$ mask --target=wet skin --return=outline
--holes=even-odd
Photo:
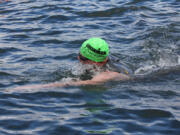
[[[104,83],[108,81],[114,80],[115,81],[123,81],[131,79],[130,76],[120,73],[112,71],[106,70],[108,71],[100,72],[100,73],[95,75],[91,80],[81,80],[65,82],[57,82],[46,84],[33,85],[29,85],[17,87],[14,89],[12,90],[19,90],[38,89],[43,88],[58,87],[73,86],[90,85],[96,85]],[[98,62],[88,61],[84,62],[82,61],[78,58],[81,63],[86,64],[94,64],[98,66],[104,66],[102,65],[106,64],[107,60],[106,58],[105,62],[97,63]]]

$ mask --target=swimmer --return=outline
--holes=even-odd
[[[109,56],[109,49],[108,45],[105,40],[104,40],[100,38],[90,38],[83,43],[80,49],[79,56],[78,54],[78,59],[82,64],[86,64],[95,65],[103,69],[108,62],[109,60],[108,54]],[[46,84],[39,85],[35,85],[19,87],[20,89],[42,88],[55,87],[73,86],[90,85],[95,85],[104,83],[111,80],[120,81],[129,80],[130,78],[131,77],[127,74],[119,72],[113,71],[111,71],[107,69],[106,69],[101,72],[93,76],[91,79],[87,80],[80,80],[65,82],[58,82]],[[17,90],[18,88],[18,87],[16,88]]]

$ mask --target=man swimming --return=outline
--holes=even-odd
[[[100,67],[102,69],[104,69],[99,72],[90,79],[84,80],[80,80],[64,82],[58,82],[46,84],[38,85],[34,85],[18,87],[16,89],[22,89],[41,88],[56,87],[73,86],[90,85],[94,85],[101,84],[108,81],[113,80],[120,81],[125,80],[129,80],[130,78],[130,76],[126,74],[120,72],[112,71],[106,69],[106,64],[108,63],[109,59],[109,47],[105,40],[104,40],[100,38],[91,38],[83,42],[83,43],[80,49],[79,56],[78,54],[78,59],[82,64],[86,64],[93,65]],[[95,69],[90,69],[93,70],[97,70]]]

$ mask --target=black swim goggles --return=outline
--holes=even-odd
[[[81,61],[85,61],[84,62],[89,60],[89,59],[83,56],[79,53],[79,56],[78,56]],[[108,59],[104,62],[106,63],[110,60]],[[98,63],[105,63],[103,62],[95,62]]]
[[[83,56],[79,53],[79,59],[83,61],[85,61],[89,60],[89,59]]]

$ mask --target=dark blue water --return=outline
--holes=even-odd
[[[180,0],[120,0],[77,0],[73,1],[67,0],[11,0],[7,1],[1,0],[0,7],[0,134],[3,135],[180,135],[180,20]],[[102,37],[107,41],[110,47],[110,52],[112,56],[124,63],[132,70],[137,79],[124,82],[108,82],[102,85],[73,87],[55,88],[44,89],[14,90],[15,87],[33,84],[45,84],[58,81],[66,81],[77,76],[83,69],[78,63],[77,56],[82,42],[91,37]],[[8,93],[7,89],[13,89]]]

